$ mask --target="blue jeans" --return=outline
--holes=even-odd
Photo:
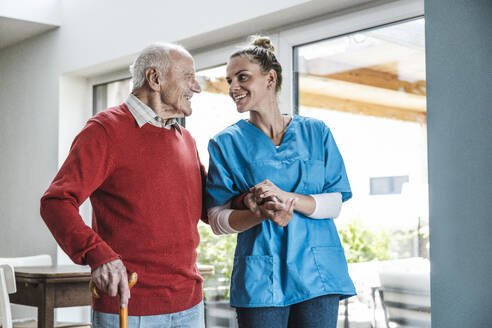
[[[236,308],[238,320],[239,328],[333,328],[337,327],[338,311],[340,295],[325,295],[299,303],[283,307]]]
[[[146,316],[128,316],[128,327],[131,328],[188,328],[204,328],[204,306],[202,301],[199,304],[189,309],[179,312],[169,314]],[[92,328],[119,328],[119,315],[92,311]]]

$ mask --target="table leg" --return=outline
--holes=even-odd
[[[55,291],[54,286],[49,284],[44,286],[44,290],[43,291],[45,295],[42,299],[41,305],[38,308],[38,328],[54,328],[54,313]]]
[[[349,320],[348,303],[348,298],[344,300],[344,308],[345,306],[344,313],[344,328],[349,328]]]
[[[372,317],[371,328],[375,328],[377,327],[376,308],[376,296],[375,296],[377,289],[377,287],[371,287],[372,308],[372,312],[373,316]]]

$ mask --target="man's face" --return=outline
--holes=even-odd
[[[192,112],[190,100],[194,93],[198,93],[202,90],[195,78],[195,73],[194,62],[191,56],[178,51],[171,51],[170,54],[171,59],[170,66],[167,73],[164,76],[164,82],[161,91],[161,100],[167,105],[172,107],[176,112],[178,117],[190,116]]]

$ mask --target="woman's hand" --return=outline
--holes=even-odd
[[[271,201],[275,201],[283,204],[287,204],[288,200],[293,198],[296,199],[294,210],[302,214],[307,216],[311,215],[314,211],[316,207],[316,201],[312,196],[295,193],[292,193],[284,191],[279,188],[270,181],[266,180],[250,188],[250,193],[254,194],[254,199],[257,204],[261,205],[267,202]]]
[[[280,202],[278,198],[274,196],[262,198],[263,203],[261,205],[256,202],[256,196],[252,193],[248,193],[243,201],[246,206],[257,218],[269,219],[276,224],[283,227],[287,226],[292,218],[296,199],[293,198],[287,199],[286,203]]]
[[[280,202],[286,204],[289,198],[289,195],[267,179],[251,188],[250,187],[250,192],[254,194],[256,203],[258,204],[262,204],[267,201],[272,201],[276,199]]]

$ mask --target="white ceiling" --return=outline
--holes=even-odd
[[[393,24],[383,27],[318,42],[300,47],[299,72],[321,76],[362,68],[379,66],[377,70],[389,69],[388,65],[395,64],[393,69],[387,73],[397,74],[400,79],[411,82],[425,80],[425,43],[424,18]]]
[[[376,2],[390,2],[395,0],[311,0],[303,3],[280,10],[271,15],[261,16],[232,25],[199,35],[194,36],[188,39],[180,41],[185,47],[195,49],[203,48],[227,40],[231,40],[239,38],[244,38],[245,35],[259,34],[281,27],[290,26],[305,20],[312,19],[336,12],[353,8]]]
[[[0,49],[5,48],[32,37],[43,33],[49,30],[56,28],[58,26],[48,24],[40,23],[18,19],[3,17],[0,16]]]

